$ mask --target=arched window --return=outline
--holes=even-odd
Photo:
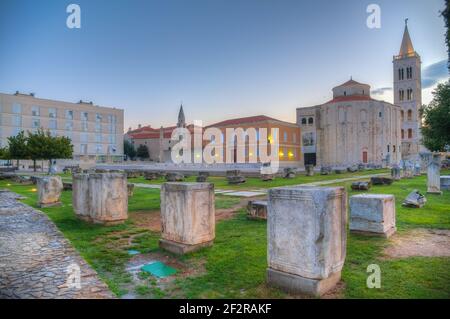
[[[313,118],[311,117],[309,117],[308,120],[308,124],[313,124],[314,122]]]
[[[413,134],[412,133],[412,129],[408,129],[408,138],[412,138]]]
[[[412,119],[412,110],[410,109],[409,111],[408,109],[407,116],[408,121],[411,121]]]
[[[306,125],[307,121],[307,119],[306,118],[302,118],[301,121],[301,123],[302,125]]]
[[[399,91],[399,100],[402,101],[404,100],[404,91],[405,90],[401,89]]]
[[[401,138],[404,139],[405,138],[404,129],[401,129]]]
[[[410,88],[408,88],[407,91],[407,100],[412,100],[413,98],[413,90]]]
[[[405,69],[402,68],[398,69],[398,76],[399,80],[403,80],[404,78],[404,70]]]
[[[405,111],[401,110],[401,121],[404,121],[404,112]]]

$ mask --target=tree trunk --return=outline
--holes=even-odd
[[[35,173],[36,171],[36,160],[33,160],[33,169]]]
[[[16,161],[17,165],[16,163],[17,167],[17,170],[19,170],[19,159],[17,159]]]

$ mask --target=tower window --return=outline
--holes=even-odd
[[[401,110],[401,119],[403,122],[404,118],[404,112],[405,111]]]
[[[302,118],[301,121],[301,123],[302,125],[306,125],[307,121],[307,119],[306,118]]]
[[[308,124],[313,124],[314,122],[313,118],[311,117],[309,118],[308,119]]]
[[[387,151],[389,154],[390,150],[390,145],[387,145]]]
[[[412,138],[412,129],[408,129],[408,138]]]
[[[412,79],[412,67],[408,67],[407,70],[407,79]]]
[[[401,137],[403,140],[405,136],[404,132],[404,129],[401,129]]]
[[[398,69],[398,76],[399,80],[403,80],[404,78],[404,69],[402,68],[400,69]]]
[[[404,100],[404,91],[405,90],[401,89],[399,91],[399,100],[402,101]]]
[[[408,88],[407,91],[407,100],[412,100],[413,98],[413,90],[410,88]]]
[[[397,152],[396,151],[396,147],[397,146],[393,145],[393,153]]]
[[[408,122],[409,121],[413,120],[412,119],[412,110],[408,110],[407,115]]]

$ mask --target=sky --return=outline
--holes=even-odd
[[[295,123],[295,109],[323,103],[331,99],[331,88],[351,78],[371,85],[374,98],[392,102],[392,59],[399,51],[406,17],[414,48],[422,57],[423,103],[430,102],[435,85],[450,77],[446,68],[447,53],[444,40],[445,26],[439,12],[444,8],[444,0],[343,0],[339,1],[237,0],[163,0],[154,1],[132,0],[42,0],[38,1],[0,0],[0,93],[33,92],[37,97],[73,102],[81,100],[92,101],[97,105],[123,108],[125,113],[125,129],[141,124],[156,127],[176,124],[179,106],[182,102],[187,121],[202,120],[205,125],[226,119],[256,115],[265,115]],[[81,28],[68,29],[66,7],[73,2],[81,7]],[[381,8],[381,28],[367,28],[367,6],[373,3]]]

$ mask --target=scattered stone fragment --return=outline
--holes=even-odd
[[[247,217],[249,219],[261,219],[266,220],[267,218],[267,201],[249,201],[247,207],[247,212],[248,210]]]
[[[386,177],[381,177],[377,176],[375,177],[371,177],[371,181],[372,185],[391,185],[394,179]]]
[[[354,181],[351,185],[351,189],[354,190],[369,190],[371,186],[371,182],[359,181],[355,182]]]
[[[413,190],[406,198],[402,204],[402,206],[414,208],[419,208],[423,207],[426,202],[426,200],[425,196],[421,194],[418,190]]]

